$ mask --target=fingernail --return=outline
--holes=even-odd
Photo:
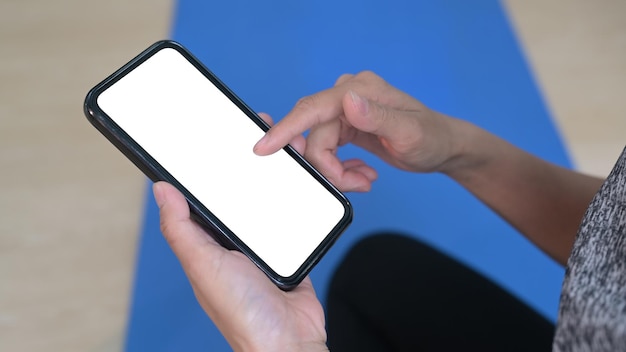
[[[361,113],[364,115],[368,114],[369,110],[369,103],[366,99],[361,97],[357,94],[354,91],[350,90],[350,95],[353,102],[355,106],[359,111]]]

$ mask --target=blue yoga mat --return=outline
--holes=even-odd
[[[241,0],[219,1],[179,0],[176,8],[172,37],[185,45],[252,107],[278,118],[288,112],[298,98],[329,87],[340,74],[372,69],[390,82],[435,109],[471,121],[544,158],[568,167],[568,158],[506,16],[498,1],[356,1],[245,1]],[[563,270],[464,190],[444,176],[411,174],[394,169],[355,147],[345,147],[341,156],[362,158],[378,169],[380,177],[369,194],[348,194],[355,210],[354,223],[311,274],[319,296],[323,299],[330,275],[348,248],[360,238],[378,231],[398,231],[417,237],[468,264],[508,289],[547,317],[555,319]],[[231,349],[198,305],[183,272],[158,230],[158,209],[148,192],[126,343],[126,351],[220,351]]]

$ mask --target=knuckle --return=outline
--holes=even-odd
[[[393,115],[389,109],[384,108],[380,108],[379,107],[378,112],[380,123],[380,124],[384,124],[393,119]]]
[[[162,218],[160,221],[160,229],[162,233],[165,237],[169,239],[174,232],[174,228],[173,230],[172,225],[168,220]]]
[[[376,120],[377,129],[389,122],[391,119],[391,115],[389,111],[389,110],[383,108],[379,108],[377,109],[376,110],[376,115],[378,115],[378,117]]]
[[[161,208],[160,221],[159,223],[161,232],[164,234],[169,230],[169,225],[164,216],[162,209]]]
[[[377,81],[382,80],[382,78],[372,71],[368,70],[363,70],[365,71],[362,71],[357,74],[357,78],[367,81]]]
[[[312,109],[315,105],[317,100],[315,96],[313,95],[311,96],[307,96],[299,99],[296,103],[294,107],[294,109],[301,110],[308,110]]]
[[[176,248],[177,244],[178,241],[176,240],[173,232],[170,225],[167,223],[163,221],[161,221],[160,225],[160,229],[162,234],[165,238],[168,243],[172,248]]]
[[[316,148],[313,148],[309,147],[304,150],[304,158],[315,167],[319,169],[323,167],[323,165],[320,160],[321,159],[320,155],[320,151]]]
[[[397,118],[395,111],[384,106],[379,106],[381,105],[374,104],[373,110],[373,121],[375,125],[375,130],[377,131],[384,127],[384,126],[388,126],[396,122]]]
[[[349,74],[345,73],[347,74],[343,74],[336,80],[334,85],[336,86],[341,84],[347,81],[353,77],[355,76],[353,74]]]

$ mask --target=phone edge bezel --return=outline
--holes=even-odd
[[[353,215],[353,209],[348,199],[296,151],[290,145],[284,146],[284,150],[331,193],[344,206],[344,214],[342,218],[291,276],[285,277],[278,274],[241,240],[207,208],[120,127],[98,107],[97,100],[98,96],[113,84],[161,50],[167,48],[175,49],[182,55],[208,79],[257,125],[265,132],[271,127],[264,121],[191,53],[178,42],[171,40],[162,40],[153,44],[91,89],[85,98],[84,111],[88,121],[149,178],[154,182],[165,181],[172,184],[183,193],[190,207],[195,221],[212,231],[208,232],[223,246],[229,249],[235,249],[243,253],[248,257],[279,287],[284,290],[289,290],[298,285],[321,259],[352,221]]]

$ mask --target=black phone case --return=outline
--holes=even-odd
[[[343,204],[345,211],[342,219],[309,257],[292,276],[284,277],[277,274],[201,203],[181,184],[108,116],[97,106],[97,97],[105,90],[163,48],[172,48],[178,51],[224,94],[264,131],[268,130],[269,126],[197,59],[179,43],[169,40],[164,40],[155,43],[89,91],[84,102],[84,113],[93,126],[97,129],[115,146],[154,182],[159,181],[165,181],[173,185],[182,192],[189,204],[193,219],[206,229],[209,234],[224,247],[242,252],[248,257],[280,288],[284,290],[290,290],[299,284],[319,261],[349,224],[352,220],[353,210],[347,198],[339,191],[299,154],[292,147],[288,145],[283,149],[314,177]]]

